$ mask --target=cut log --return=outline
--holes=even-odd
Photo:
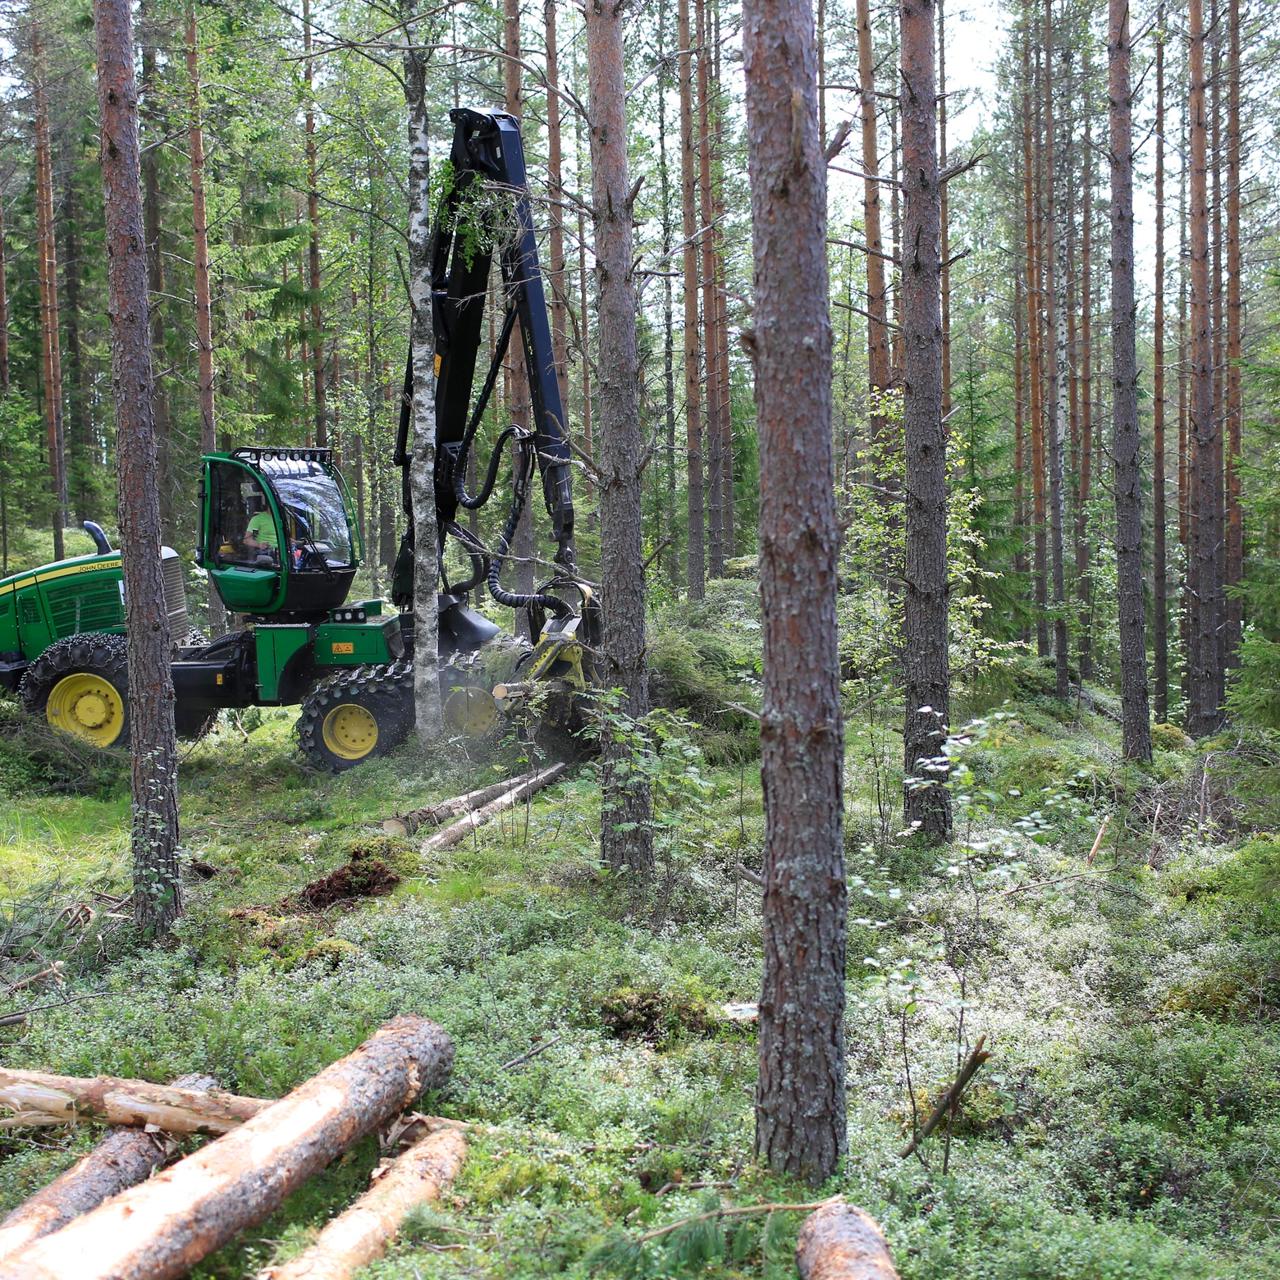
[[[34,1240],[52,1232],[120,1192],[143,1181],[176,1154],[177,1147],[172,1138],[134,1128],[117,1128],[108,1133],[92,1151],[16,1208],[0,1222],[0,1261]],[[176,1087],[201,1091],[214,1088],[216,1082],[210,1077],[193,1074],[178,1079]]]
[[[488,803],[466,814],[460,820],[428,837],[421,846],[421,852],[425,854],[451,847],[463,840],[466,836],[501,812],[515,805],[558,779],[569,768],[565,762],[559,762],[526,778]]]
[[[418,1141],[391,1163],[377,1171],[371,1188],[346,1210],[327,1224],[311,1246],[288,1263],[263,1269],[258,1280],[347,1280],[363,1267],[383,1254],[413,1208],[438,1200],[457,1175],[466,1153],[465,1140],[457,1129],[442,1129]]]
[[[884,1236],[878,1224],[861,1209],[837,1199],[824,1205],[807,1218],[801,1228],[797,1242],[796,1261],[801,1280],[899,1280]]]
[[[382,824],[384,833],[394,836],[411,837],[423,826],[437,826],[451,819],[470,812],[492,800],[533,777],[533,772],[507,779],[431,805],[385,819]]]
[[[268,1217],[295,1188],[359,1140],[409,1106],[423,1090],[446,1083],[455,1053],[451,1039],[439,1026],[423,1018],[408,1016],[392,1020],[354,1051],[232,1131],[145,1182],[122,1193],[0,1263],[1,1280],[174,1280],[241,1232]]]
[[[0,1067],[0,1104],[16,1114],[0,1118],[0,1128],[36,1124],[72,1124],[85,1120],[101,1121],[115,1126],[138,1127],[153,1126],[166,1132],[222,1135],[269,1106],[268,1100],[237,1096],[215,1088],[201,1090],[105,1076],[82,1078]]]

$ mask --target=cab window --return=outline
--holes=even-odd
[[[233,463],[215,461],[210,464],[211,521],[208,547],[215,564],[272,567],[280,564],[278,532],[263,484],[246,469]]]

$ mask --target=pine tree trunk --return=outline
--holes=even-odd
[[[1190,190],[1191,376],[1188,441],[1191,452],[1188,486],[1194,488],[1191,539],[1190,593],[1193,604],[1189,633],[1188,732],[1198,738],[1214,731],[1221,723],[1222,673],[1218,658],[1218,621],[1221,613],[1222,585],[1218,574],[1217,549],[1222,533],[1217,517],[1220,480],[1213,467],[1219,423],[1215,420],[1209,287],[1208,124],[1206,108],[1205,35],[1202,0],[1189,0],[1190,76]]]
[[[681,154],[683,315],[683,350],[687,462],[688,508],[687,584],[690,600],[704,599],[706,574],[704,480],[703,472],[698,287],[698,259],[696,205],[695,142],[693,123],[692,42],[689,0],[678,0],[678,22]]]
[[[1138,382],[1134,264],[1132,101],[1130,82],[1131,49],[1129,27],[1129,0],[1109,0],[1108,64],[1111,190],[1111,290],[1114,426],[1112,439],[1122,697],[1123,752],[1127,760],[1148,761],[1152,753],[1146,661],[1144,587],[1142,573],[1142,480],[1139,455]]]
[[[409,477],[415,540],[414,597],[414,689],[416,733],[423,749],[434,749],[444,732],[438,670],[438,633],[439,535],[435,503],[436,427],[434,362],[435,340],[431,292],[429,176],[429,127],[426,94],[427,50],[414,37],[412,22],[407,29],[404,56],[404,86],[408,120],[409,166],[408,183],[409,205],[408,259],[411,307],[411,357],[413,384],[411,409],[412,437]]]
[[[951,832],[951,805],[939,760],[948,726],[949,704],[946,453],[942,406],[940,279],[941,199],[937,158],[937,127],[934,46],[935,17],[932,0],[904,0],[902,7],[901,98],[904,217],[902,259],[902,332],[904,352],[904,406],[906,571],[903,645],[904,723],[904,820],[931,840],[947,840]]]
[[[197,352],[197,384],[200,421],[199,447],[202,454],[213,452],[217,447],[214,390],[215,373],[213,353],[211,292],[207,217],[204,187],[204,153],[196,4],[189,0],[185,20],[185,57],[188,82],[188,132],[193,231],[193,282]],[[220,597],[210,582],[208,593],[209,626],[215,635],[224,630],[227,619]]]
[[[870,438],[879,453],[883,453],[891,447],[889,423],[884,410],[884,398],[891,384],[889,331],[887,321],[887,292],[884,249],[881,227],[879,164],[875,86],[875,66],[869,0],[857,0],[856,14],[861,125],[862,165],[865,175],[863,194],[863,228],[868,251],[865,256],[867,304],[868,386],[870,401],[868,424]]]
[[[1088,508],[1091,497],[1093,461],[1092,374],[1093,345],[1092,338],[1093,288],[1092,255],[1094,203],[1093,184],[1092,104],[1086,100],[1084,107],[1084,160],[1081,256],[1080,451],[1079,490],[1076,524],[1076,568],[1083,619],[1079,650],[1080,676],[1082,680],[1093,677],[1092,581],[1090,574],[1090,546]],[[1084,75],[1086,87],[1092,74],[1086,45]]]
[[[1056,696],[1065,702],[1069,694],[1069,661],[1065,604],[1063,441],[1067,416],[1068,374],[1064,307],[1060,295],[1063,283],[1058,254],[1059,225],[1055,183],[1055,121],[1053,111],[1052,0],[1044,0],[1044,166],[1046,330],[1054,344],[1053,358],[1049,361],[1047,399],[1049,494],[1049,529]]]
[[[1242,332],[1241,182],[1242,178],[1241,103],[1241,25],[1239,0],[1228,0],[1228,61],[1226,234],[1227,280],[1226,303],[1226,421],[1227,443],[1226,476],[1226,558],[1225,581],[1227,587],[1239,586],[1243,576],[1243,524],[1240,468],[1243,405],[1241,380]],[[1243,625],[1243,600],[1233,593],[1226,601],[1226,665],[1237,665]]]
[[[7,269],[7,245],[2,201],[0,201],[0,395],[7,395],[10,389],[9,318],[9,303]],[[5,557],[5,567],[7,572],[7,556]]]
[[[180,544],[174,498],[178,482],[172,455],[171,419],[166,376],[165,324],[162,303],[165,286],[164,260],[161,246],[162,224],[158,142],[164,131],[164,123],[154,103],[158,97],[156,47],[151,33],[143,29],[141,92],[145,108],[144,114],[153,135],[152,144],[145,147],[141,159],[152,356],[155,372],[153,414],[157,445],[162,529],[165,540],[172,545]],[[150,0],[139,8],[140,20],[145,21],[153,4]]]
[[[118,521],[122,551],[127,638],[132,787],[132,843],[135,923],[147,935],[164,936],[182,911],[178,856],[177,765],[169,636],[161,558],[161,538],[156,449],[152,408],[152,374],[146,262],[140,188],[140,151],[130,0],[99,0],[94,9],[112,343],[112,366],[117,436]]]
[[[709,50],[706,9],[706,0],[695,0],[696,40],[698,51],[697,88],[697,127],[700,276],[702,293],[702,347],[704,372],[706,468],[705,484],[706,492],[708,573],[711,578],[720,578],[724,573],[721,506],[722,438],[720,415],[716,320],[716,269],[713,228],[709,84]]]
[[[658,125],[660,199],[663,278],[663,400],[664,444],[663,451],[665,492],[659,496],[665,511],[663,530],[666,546],[663,562],[672,591],[678,593],[681,583],[679,548],[679,513],[673,497],[677,494],[674,299],[672,263],[674,252],[670,169],[668,161],[667,114],[667,88],[669,80],[669,66],[667,54],[668,12],[667,0],[661,0],[658,18],[658,52],[659,62]]]
[[[715,343],[721,442],[721,510],[722,550],[725,558],[733,557],[736,547],[735,450],[729,343],[727,264],[724,246],[726,213],[724,174],[714,188],[713,209],[715,217],[713,236],[716,289]],[[714,53],[713,81],[718,91],[721,84],[721,59],[720,12],[718,0],[713,0],[712,18],[713,22],[712,44]],[[714,105],[712,155],[724,157],[723,123],[725,114],[723,99],[718,96]]]
[[[642,492],[644,440],[640,416],[641,377],[637,341],[632,224],[628,167],[622,0],[587,0],[586,41],[589,87],[593,217],[597,282],[599,410],[598,468],[601,478],[601,573],[603,588],[605,686],[621,690],[620,710],[636,722],[649,711],[642,531]],[[641,748],[618,733],[607,733],[602,755],[602,859],[612,870],[646,874],[653,866],[652,804],[648,778],[633,756]]]
[[[1043,365],[1041,348],[1039,230],[1036,193],[1037,149],[1035,145],[1030,44],[1030,15],[1024,19],[1022,39],[1023,184],[1024,188],[1029,409],[1031,441],[1034,607],[1038,657],[1048,655],[1047,590],[1046,562],[1047,546],[1045,525],[1043,403]]]
[[[831,434],[831,337],[826,256],[826,165],[817,117],[815,34],[811,7],[803,0],[743,0],[743,41],[753,234],[755,395],[760,456],[760,583],[764,622],[762,764],[765,804],[764,973],[760,1012],[755,1146],[758,1155],[777,1172],[819,1183],[832,1175],[846,1148],[844,1041],[846,892],[842,829],[843,753],[836,612],[839,541],[834,491]]]
[[[65,556],[66,490],[61,359],[57,287],[57,256],[52,191],[52,172],[48,101],[45,81],[47,72],[41,26],[31,23],[35,157],[36,246],[40,309],[42,392],[46,430],[46,447],[52,503],[53,558],[58,561]]]
[[[63,133],[62,160],[66,171],[61,206],[57,221],[63,238],[59,258],[66,304],[61,310],[65,331],[66,402],[64,416],[64,448],[67,483],[68,513],[78,525],[96,513],[89,511],[89,477],[93,459],[83,346],[81,334],[81,284],[83,269],[80,231],[82,216],[76,187],[77,151],[73,135]]]
[[[1165,83],[1164,44],[1165,8],[1162,0],[1158,9],[1155,63],[1156,85],[1154,137],[1155,153],[1155,248],[1153,336],[1153,502],[1154,715],[1158,724],[1168,721],[1168,598],[1165,422],[1166,416],[1165,361],[1165,175],[1164,102]]]
[[[321,272],[317,150],[315,134],[315,108],[312,94],[313,76],[311,15],[311,0],[302,0],[302,18],[304,45],[304,79],[306,99],[305,124],[305,158],[307,170],[308,258],[308,285],[311,338],[313,405],[316,445],[324,448],[328,443],[327,395],[325,381],[325,346],[322,325],[321,295],[322,279]]]
[[[950,249],[948,203],[948,192],[944,183],[940,189],[941,257],[940,285],[941,299],[942,351],[942,412],[945,432],[952,408],[952,386],[950,320],[951,305],[950,290]],[[945,25],[944,0],[935,0],[937,13],[938,147],[938,168],[943,170],[948,162],[947,137],[947,111]]]
[[[1024,372],[1025,328],[1022,275],[1023,264],[1020,263],[1014,279],[1013,318],[1014,344],[1014,526],[1015,536],[1014,569],[1019,578],[1026,573],[1025,446],[1025,396],[1026,382]]]
[[[544,0],[545,44],[547,91],[548,181],[548,227],[550,312],[553,352],[562,404],[568,406],[567,270],[564,236],[563,158],[556,8],[558,0]]]

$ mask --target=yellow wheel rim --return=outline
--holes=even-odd
[[[460,686],[450,692],[444,701],[444,718],[449,728],[458,733],[474,737],[482,737],[493,729],[498,719],[498,709],[493,695],[483,688],[472,686]]]
[[[46,718],[50,725],[99,747],[109,747],[117,741],[124,727],[125,701],[119,690],[105,677],[92,673],[82,672],[65,676],[52,689],[46,705]]]
[[[342,704],[332,709],[326,716],[322,724],[322,739],[326,748],[334,755],[345,760],[359,760],[370,754],[376,746],[379,734],[377,720],[369,710],[357,704]]]

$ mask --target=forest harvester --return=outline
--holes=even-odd
[[[437,524],[439,650],[446,729],[461,737],[488,738],[516,706],[535,707],[544,724],[571,730],[580,714],[579,695],[593,684],[592,656],[599,632],[599,607],[576,568],[571,463],[517,122],[507,114],[455,110],[450,181],[436,214],[431,252],[438,445],[434,483]],[[246,626],[211,641],[188,636],[181,558],[169,547],[162,550],[170,634],[185,639],[174,651],[175,723],[183,736],[198,736],[221,708],[300,704],[299,743],[311,762],[337,771],[388,751],[406,737],[414,722],[412,661],[415,534],[409,483],[411,362],[406,374],[394,460],[401,468],[406,528],[392,577],[392,602],[347,600],[363,551],[346,486],[329,449],[255,446],[206,455],[201,462],[200,531],[196,557],[228,611],[245,616]],[[100,747],[127,742],[128,708],[121,559],[98,526],[87,523],[97,553],[50,564],[0,581],[0,684],[19,694],[27,712]],[[517,320],[531,389],[532,431],[509,425],[501,432],[477,493],[467,493],[466,480],[476,436]],[[499,578],[537,466],[557,548],[555,575],[530,595],[504,591]],[[513,458],[510,508],[492,552],[457,517],[490,501],[508,444]],[[496,347],[474,403],[473,393],[491,265],[497,261],[505,306]],[[469,593],[484,585],[501,606],[527,609],[533,641],[516,640],[468,606]],[[446,543],[459,543],[471,567],[467,580],[450,583],[444,573]]]

